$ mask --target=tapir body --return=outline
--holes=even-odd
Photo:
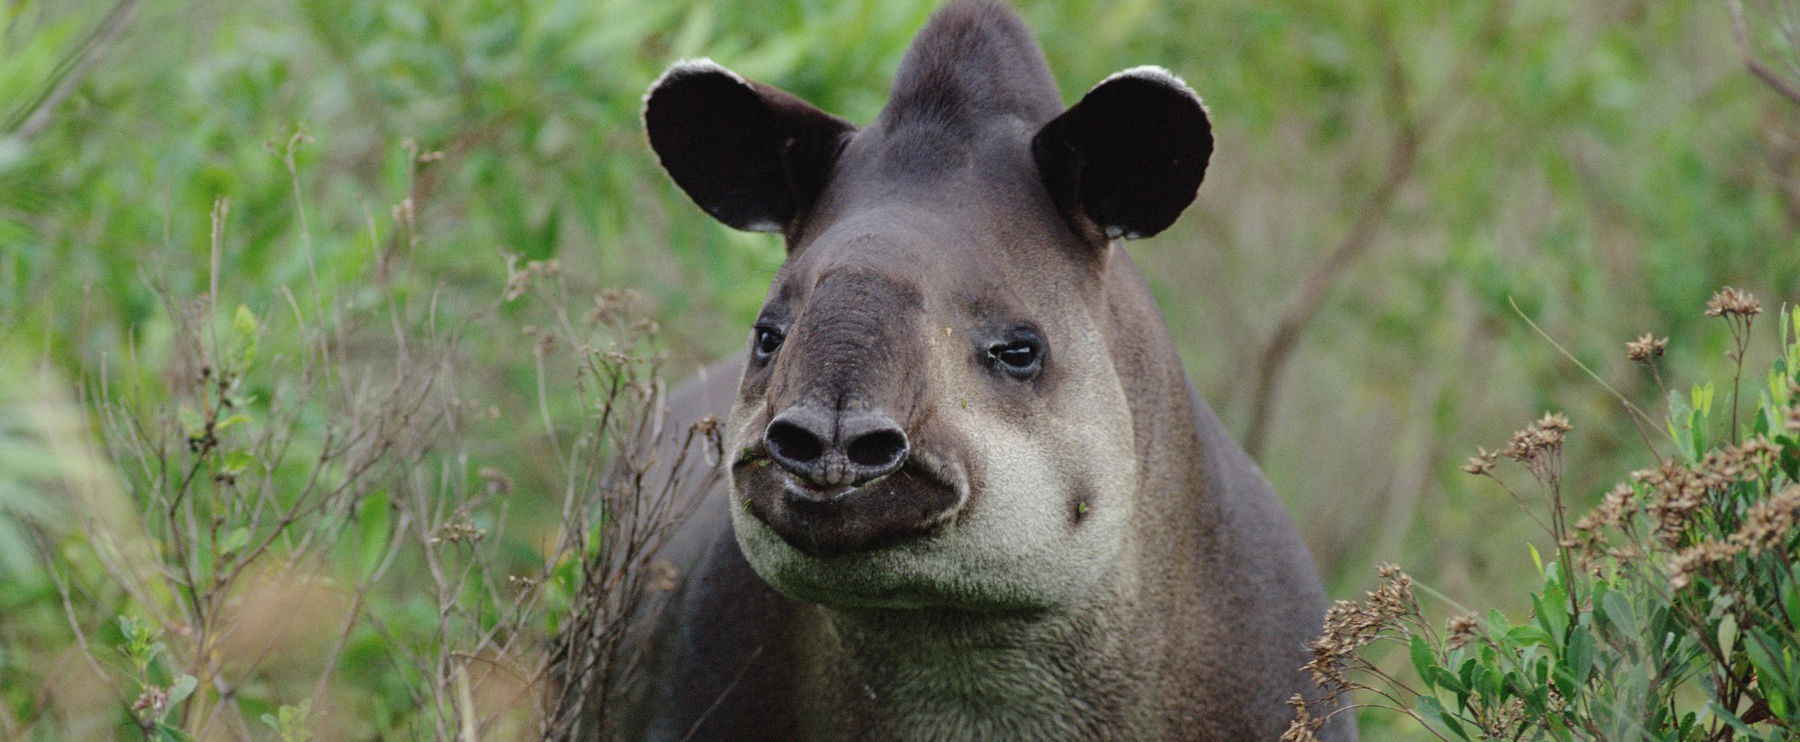
[[[1275,740],[1292,716],[1289,697],[1313,694],[1301,668],[1325,607],[1315,567],[1267,480],[1194,392],[1148,290],[1119,240],[1159,233],[1193,200],[1213,145],[1206,109],[1178,78],[1148,67],[1113,75],[1065,110],[1039,49],[1012,10],[998,3],[957,1],[937,13],[908,51],[883,114],[864,129],[705,61],[677,64],[646,96],[646,131],[666,170],[705,211],[735,228],[782,233],[789,251],[742,355],[707,369],[672,397],[664,438],[676,447],[687,426],[708,416],[721,420],[727,445],[718,483],[660,554],[682,574],[656,616],[643,683],[613,718],[621,739],[814,742],[864,740]],[[1322,732],[1324,740],[1354,740],[1354,729],[1341,717]]]

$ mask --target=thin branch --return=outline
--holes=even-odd
[[[1755,54],[1749,35],[1741,0],[1726,0],[1725,4],[1731,20],[1735,40],[1747,69],[1757,78],[1795,104],[1800,105],[1800,85],[1781,77],[1776,71],[1765,64]]]
[[[1653,418],[1580,360],[1576,355],[1569,351],[1518,307],[1515,301],[1509,295],[1508,302],[1516,314],[1569,361],[1618,399],[1629,414],[1635,425],[1639,419],[1653,428],[1658,428]],[[1673,436],[1665,430],[1662,432],[1674,442]],[[1652,453],[1656,453],[1654,446],[1650,446]],[[1640,427],[1640,435],[1644,435]],[[1658,455],[1659,463],[1662,458]]]
[[[1376,244],[1376,238],[1402,187],[1412,178],[1418,154],[1447,114],[1468,94],[1468,78],[1476,70],[1477,53],[1465,52],[1443,89],[1420,116],[1407,114],[1405,75],[1396,62],[1388,77],[1389,94],[1397,99],[1389,105],[1399,112],[1384,178],[1359,209],[1349,229],[1323,260],[1308,273],[1296,295],[1290,300],[1269,339],[1259,354],[1250,420],[1242,443],[1251,456],[1259,458],[1266,444],[1283,375],[1302,334],[1350,267]],[[1507,3],[1496,3],[1486,25],[1490,32],[1499,27]]]
[[[1305,328],[1316,315],[1326,297],[1349,267],[1372,247],[1378,228],[1384,220],[1401,186],[1410,178],[1419,142],[1417,138],[1402,136],[1390,156],[1387,175],[1360,210],[1350,229],[1323,261],[1307,275],[1298,294],[1289,303],[1258,360],[1257,383],[1249,426],[1243,443],[1252,457],[1259,457],[1265,444],[1281,376]]]
[[[53,112],[77,87],[93,64],[101,55],[126,29],[142,0],[120,0],[75,52],[61,63],[53,74],[53,83],[18,114],[10,118],[6,127],[17,140],[26,141],[34,138],[48,127]]]

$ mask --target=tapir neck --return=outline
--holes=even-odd
[[[897,741],[1036,739],[1122,740],[1154,738],[1152,700],[1144,695],[1155,685],[1142,675],[1150,664],[1129,625],[1135,612],[1128,579],[1097,589],[1104,593],[1069,609],[1018,614],[973,613],[944,610],[860,610],[820,609],[821,620],[811,641],[820,686],[809,691],[817,739]]]
[[[1108,265],[1107,321],[1116,337],[1134,338],[1114,349],[1132,411],[1139,449],[1138,524],[1111,568],[1082,599],[1056,609],[1019,614],[972,613],[947,610],[872,610],[817,607],[806,643],[816,685],[801,692],[815,725],[805,738],[825,740],[1005,740],[1020,739],[1135,740],[1179,738],[1181,731],[1167,728],[1170,655],[1166,623],[1173,592],[1204,566],[1194,563],[1146,565],[1147,554],[1177,547],[1195,555],[1211,553],[1200,524],[1217,520],[1198,496],[1192,464],[1202,458],[1187,381],[1148,291],[1128,256],[1117,250]]]

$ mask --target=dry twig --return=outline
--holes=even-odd
[[[1734,38],[1747,69],[1758,79],[1793,103],[1800,105],[1800,85],[1783,77],[1757,56],[1751,41],[1741,0],[1726,0],[1725,4],[1731,20]]]

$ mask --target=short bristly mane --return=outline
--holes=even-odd
[[[909,48],[897,72],[891,96],[877,123],[893,131],[919,124],[964,135],[996,117],[1015,116],[1033,125],[1044,123],[1062,111],[1060,96],[1040,47],[1015,11],[1005,3],[994,0],[954,0],[936,12]]]

